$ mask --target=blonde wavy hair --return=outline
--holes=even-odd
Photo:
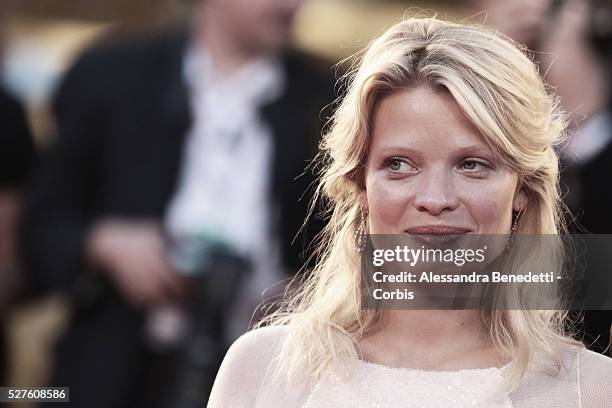
[[[333,361],[355,361],[358,357],[354,342],[376,329],[383,310],[361,310],[360,260],[353,247],[353,235],[360,222],[360,202],[358,198],[364,184],[362,168],[367,159],[373,113],[376,105],[384,96],[396,91],[421,85],[444,88],[451,95],[491,149],[519,176],[519,182],[529,199],[519,221],[518,234],[556,234],[565,232],[558,186],[558,159],[554,149],[564,135],[567,123],[555,97],[547,91],[535,65],[524,50],[511,40],[484,27],[446,22],[433,18],[408,18],[392,27],[357,56],[351,70],[344,78],[347,82],[347,92],[333,115],[330,128],[324,136],[318,161],[321,179],[315,194],[326,203],[329,220],[318,241],[316,266],[295,292],[288,294],[280,309],[262,321],[259,325],[288,325],[289,333],[280,355],[281,370],[288,379],[306,373],[315,380],[320,378]],[[580,344],[567,335],[567,312],[555,310],[496,310],[482,313],[482,319],[489,333],[491,343],[514,360],[510,383],[515,385],[525,372],[536,351],[544,351],[560,366],[560,355],[555,347],[560,343]]]

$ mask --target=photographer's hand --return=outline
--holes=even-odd
[[[107,273],[112,281],[128,301],[138,307],[148,308],[180,299],[185,291],[185,283],[179,274],[174,272],[167,259],[166,244],[163,239],[159,223],[148,221],[131,221],[116,219],[106,219],[98,222],[91,228],[87,241],[87,253],[88,259]]]

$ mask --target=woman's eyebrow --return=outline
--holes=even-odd
[[[460,155],[470,154],[481,155],[495,157],[495,155],[491,149],[485,145],[470,145],[468,146],[460,147],[453,152]]]
[[[407,154],[417,157],[422,155],[423,153],[420,149],[416,149],[412,147],[401,144],[387,144],[376,149],[378,153],[382,155],[393,154],[400,154],[398,153]],[[472,154],[489,156],[493,157],[496,155],[485,145],[467,145],[461,147],[453,148],[450,153],[458,155]]]
[[[376,149],[378,154],[384,156],[388,155],[392,155],[405,154],[411,157],[417,158],[422,156],[423,152],[418,149],[401,144],[389,144],[380,147]]]

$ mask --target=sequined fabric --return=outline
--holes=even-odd
[[[354,380],[346,382],[330,374],[315,387],[302,408],[344,407],[359,408],[393,408],[404,407],[451,408],[476,407],[507,408],[512,407],[510,399],[501,389],[503,378],[500,369],[495,368],[452,371],[428,371],[388,367],[376,364],[359,362]]]

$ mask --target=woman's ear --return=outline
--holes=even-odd
[[[528,197],[525,188],[521,186],[519,186],[514,196],[513,205],[513,211],[515,212],[519,212],[523,211],[527,207],[528,201]]]

